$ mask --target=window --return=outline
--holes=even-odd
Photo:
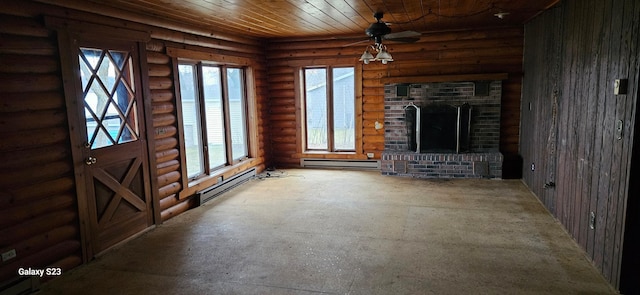
[[[184,134],[187,174],[190,179],[198,178],[209,174],[217,169],[237,162],[248,157],[248,151],[246,117],[246,101],[245,72],[243,68],[201,63],[180,62],[178,67]]]
[[[311,151],[315,150],[335,152],[355,150],[355,80],[353,67],[310,67],[303,70],[304,101],[305,119],[305,149]]]
[[[135,95],[135,84],[133,80],[133,70],[132,59],[129,52],[124,51],[89,48],[80,48],[79,61],[85,112],[87,136],[87,142],[91,149],[96,149],[138,140],[139,134]]]

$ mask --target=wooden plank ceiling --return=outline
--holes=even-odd
[[[214,32],[257,38],[314,38],[323,39],[327,37],[365,35],[364,31],[375,20],[372,15],[376,12],[384,12],[384,21],[390,24],[393,33],[408,30],[422,32],[508,26],[518,25],[524,23],[542,11],[556,4],[560,0],[360,0],[40,0],[38,1],[99,13],[120,9],[130,13],[142,14],[147,17],[160,18],[176,23],[185,24]],[[496,17],[497,13],[509,13],[502,18]]]

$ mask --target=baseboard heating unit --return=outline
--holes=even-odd
[[[244,183],[252,178],[256,175],[256,168],[252,168],[245,171],[235,175],[217,184],[197,193],[196,198],[199,202],[199,206],[209,201],[227,191]]]
[[[312,168],[327,168],[350,169],[360,169],[381,170],[380,160],[361,160],[353,159],[355,160],[333,159],[324,159],[306,158],[302,158],[300,163],[301,167]]]
[[[39,290],[40,286],[40,282],[39,277],[35,276],[23,276],[13,280],[5,282],[0,285],[0,295],[8,295],[27,294],[31,294]]]

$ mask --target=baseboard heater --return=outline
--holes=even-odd
[[[256,168],[252,168],[247,170],[233,176],[217,184],[197,193],[195,198],[199,201],[199,205],[201,205],[220,195],[225,192],[240,185],[254,177],[256,174]]]
[[[301,167],[314,168],[329,168],[352,169],[359,169],[380,170],[381,168],[379,160],[361,160],[353,159],[355,160],[333,159],[324,159],[306,158],[302,158],[300,163]]]
[[[40,286],[40,282],[38,277],[34,276],[30,276],[26,277],[21,277],[7,282],[0,285],[0,295],[12,295],[31,294],[39,290]]]

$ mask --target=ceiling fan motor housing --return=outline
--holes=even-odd
[[[373,37],[374,38],[376,43],[381,43],[382,41],[382,37],[387,34],[391,33],[391,29],[384,23],[379,21],[375,23],[372,23],[365,31],[365,32],[369,37]]]

